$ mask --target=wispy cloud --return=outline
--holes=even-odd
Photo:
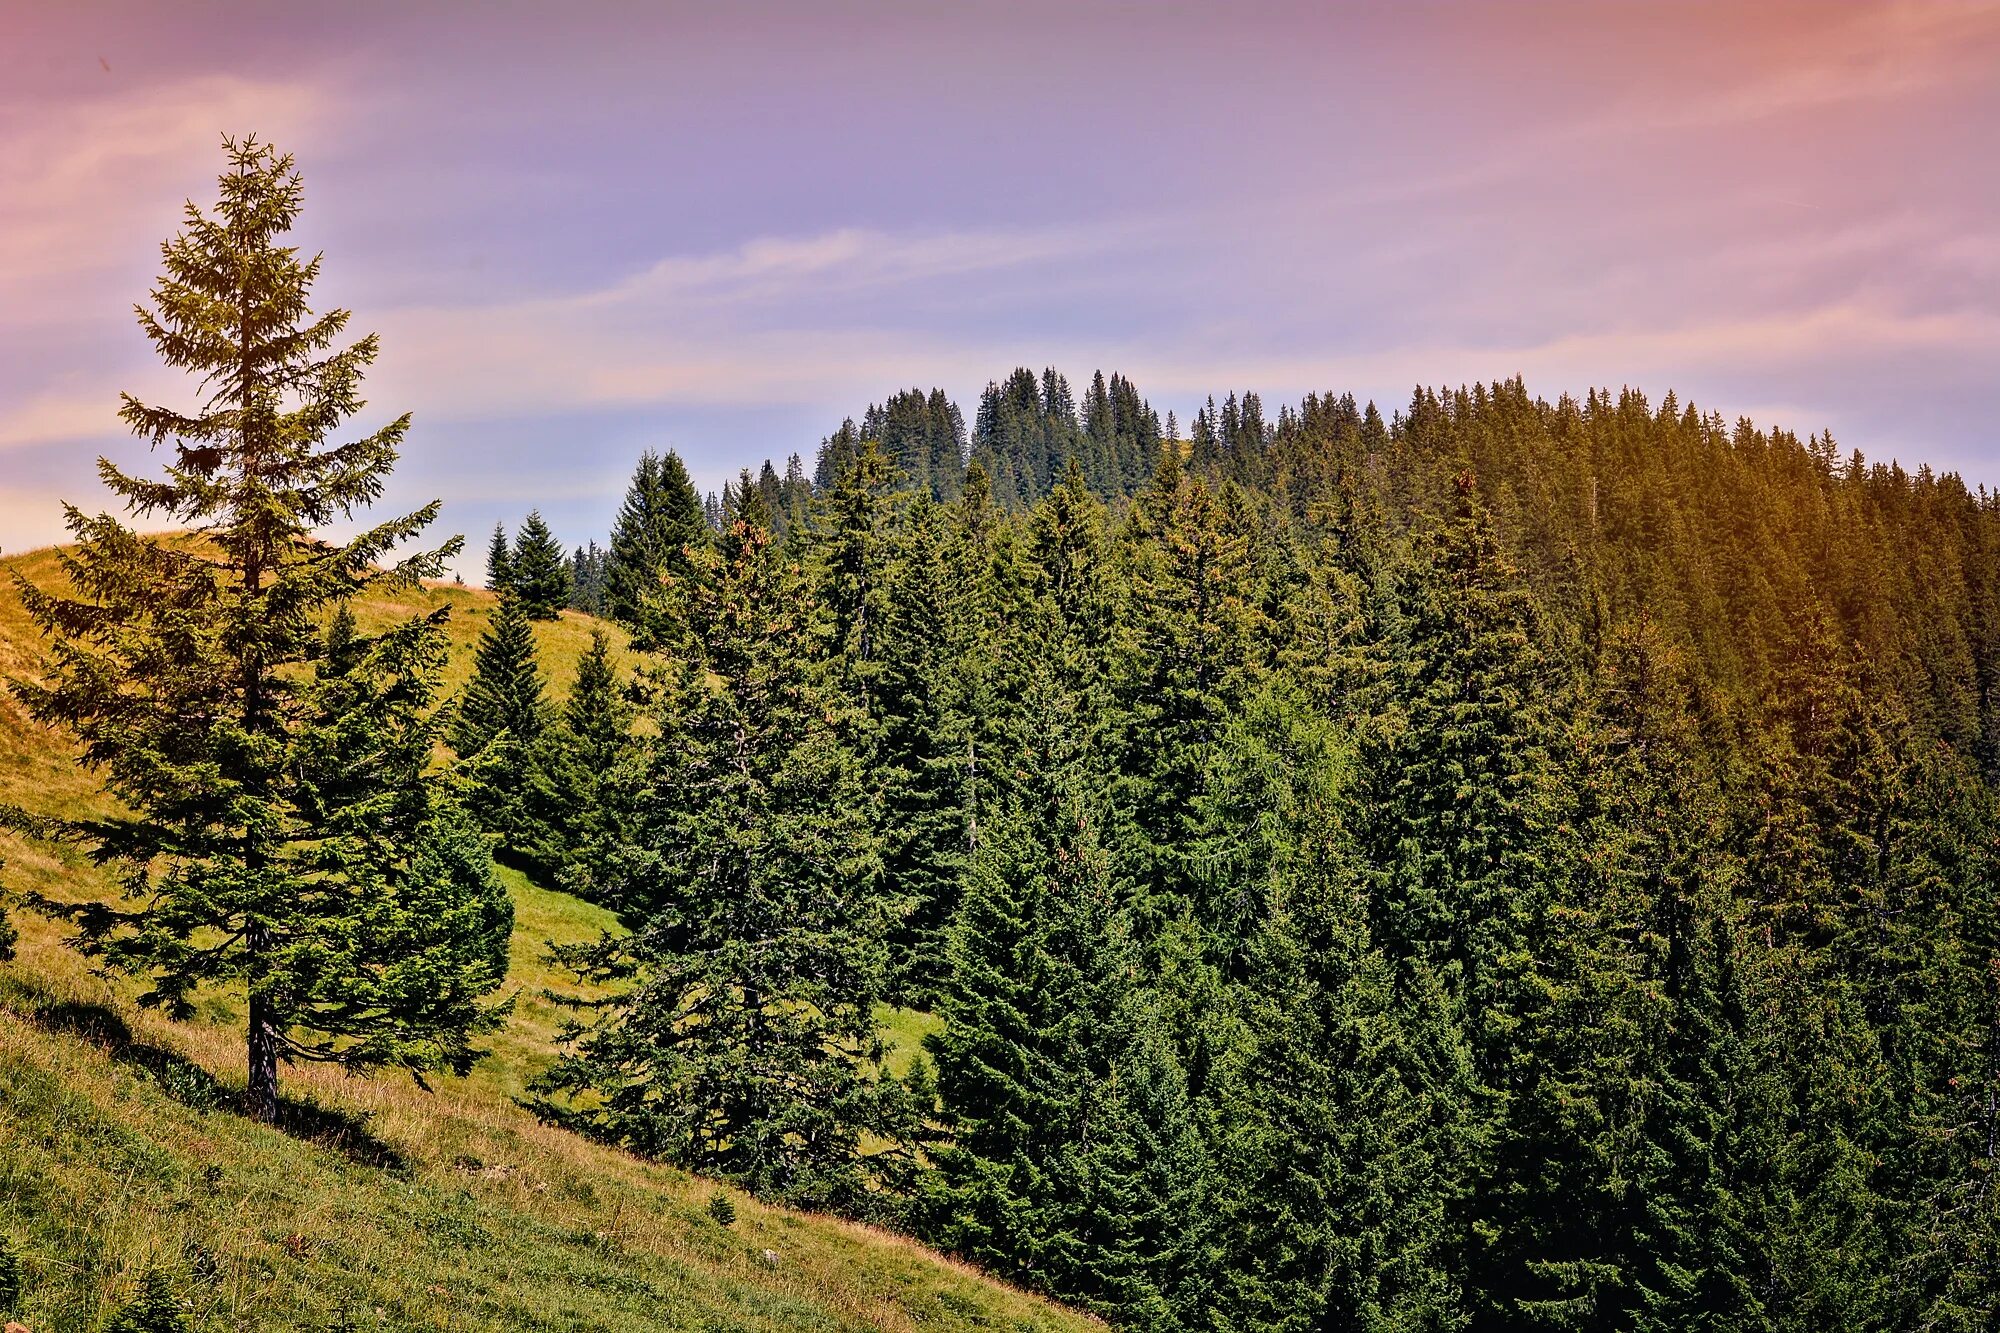
[[[857,386],[952,376],[992,344],[954,355],[949,338],[869,327],[865,312],[905,287],[965,278],[1000,280],[1036,265],[1081,259],[1131,238],[1144,224],[1014,231],[992,230],[903,234],[844,228],[815,236],[759,238],[720,253],[666,257],[606,287],[504,303],[413,307],[361,313],[361,325],[382,333],[385,353],[371,386],[379,400],[443,419],[678,402],[705,406],[836,401]],[[93,382],[79,375],[0,414],[0,449],[115,434],[114,408],[120,388],[170,397],[187,386],[150,367]],[[796,307],[809,302],[857,313],[817,327],[796,325]]]
[[[1505,138],[1455,165],[1401,163],[1339,199],[1339,207],[1401,205],[1476,193],[1528,176],[1545,176],[1570,171],[1608,149],[1631,155],[1650,142],[1714,132],[1765,133],[1781,118],[1938,97],[1958,88],[1987,86],[2000,62],[2000,0],[1907,0],[1861,4],[1826,1],[1796,8],[1792,18],[1760,30],[1755,6],[1731,12],[1736,23],[1680,25],[1672,49],[1657,49],[1645,38],[1615,56],[1631,62],[1634,76],[1614,94],[1577,98],[1561,116],[1525,125],[1497,117]],[[1580,58],[1556,42],[1538,53],[1543,60]],[[1727,168],[1728,144],[1718,142],[1715,168]],[[1468,143],[1490,127],[1469,125]],[[1613,30],[1624,15],[1609,10]]]
[[[677,301],[698,301],[708,305],[737,305],[814,295],[865,294],[905,284],[1002,270],[1060,259],[1073,259],[1130,238],[1130,227],[1100,226],[1010,231],[963,231],[899,236],[873,230],[845,228],[814,236],[759,238],[720,254],[669,257],[612,287],[553,304],[578,307],[658,306]]]
[[[1804,29],[1788,27],[1778,34],[1784,49],[1757,52],[1758,60],[1732,84],[1711,95],[1633,108],[1613,122],[1643,125],[1655,129],[1738,124],[1844,104],[1876,102],[1937,93],[1954,83],[1991,78],[2000,46],[2000,5],[1990,0],[1898,0],[1888,4],[1825,5],[1822,22]]]
[[[192,194],[205,199],[210,191],[195,188],[217,174],[219,134],[254,129],[282,144],[298,145],[327,108],[326,90],[305,81],[263,82],[228,76],[201,76],[54,107],[39,114],[16,107],[0,140],[0,306],[15,325],[102,317],[83,301],[79,281],[88,275],[147,263],[164,228],[178,219],[177,202]],[[150,201],[146,209],[134,209],[136,200]]]
[[[116,393],[50,393],[37,395],[17,407],[0,411],[0,450],[102,436],[116,429]]]
[[[415,394],[432,412],[472,417],[504,410],[628,406],[672,399],[700,405],[817,402],[852,392],[855,384],[879,385],[952,374],[954,338],[933,332],[882,328],[878,313],[901,288],[961,279],[1007,284],[1038,264],[1073,263],[1130,238],[1141,226],[1014,231],[977,231],[899,235],[850,228],[805,238],[763,238],[719,254],[669,257],[607,287],[504,304],[394,309],[374,320],[386,341],[382,383]]]

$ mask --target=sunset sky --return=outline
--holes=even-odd
[[[445,526],[473,537],[538,505],[566,542],[601,539],[639,449],[676,447],[705,489],[769,455],[806,454],[837,424],[900,387],[941,385],[970,413],[980,386],[1017,365],[1126,372],[1162,412],[1250,388],[1275,405],[1321,388],[1402,404],[1413,386],[1522,375],[1543,396],[1626,384],[1799,430],[1831,428],[1842,447],[2000,481],[2000,4],[1198,4],[467,5],[37,4],[0,0],[0,547],[15,551],[59,536],[58,499],[99,507],[94,458],[143,459],[114,418],[118,390],[185,402],[189,387],[156,365],[132,318],[184,199],[212,201],[222,132],[254,132],[297,154],[309,195],[299,243],[327,254],[320,296],[384,337],[365,424],[407,409],[417,420],[389,502],[446,498]]]

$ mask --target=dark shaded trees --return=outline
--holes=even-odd
[[[548,882],[589,893],[592,866],[614,854],[625,827],[625,808],[615,779],[631,745],[632,711],[624,698],[612,660],[609,636],[600,628],[593,631],[592,646],[581,660],[561,709],[526,753],[525,773],[514,776],[524,784],[520,828],[512,844],[527,865]]]
[[[897,1141],[862,1169],[830,1165],[804,1193],[879,1216],[891,1194],[931,1240],[1135,1327],[1597,1329],[1982,1328],[1994,1313],[1997,971],[1993,782],[2000,504],[1952,479],[1844,458],[1825,434],[1802,439],[1625,392],[1543,403],[1514,381],[1418,391],[1393,415],[1338,393],[1275,408],[1240,391],[1202,407],[1185,442],[1115,373],[1074,394],[1061,374],[1018,370],[982,393],[958,499],[939,465],[938,394],[904,393],[828,437],[814,487],[799,468],[746,470],[717,497],[713,520],[784,537],[755,567],[802,599],[769,616],[737,598],[733,632],[710,639],[716,570],[658,582],[659,740],[628,741],[604,784],[614,809],[577,882],[651,927],[628,960],[577,959],[642,986],[647,1039],[589,1028],[550,1099],[567,1114],[612,1090],[597,1131],[695,1143],[691,1120],[644,1120],[715,1067],[696,996],[728,995],[715,1033],[758,1041],[741,983],[687,958],[701,940],[773,995],[800,983],[730,951],[743,926],[717,905],[791,901],[765,882],[690,871],[696,849],[743,850],[783,882],[820,883],[795,850],[836,843],[870,859],[844,879],[868,930],[825,947],[880,968],[869,994],[933,1009],[945,1022],[907,1086],[881,1083],[859,1019],[789,1052],[846,1050],[855,1073],[804,1077],[836,1120]],[[703,733],[761,678],[813,702],[779,742],[743,705],[740,752]],[[764,776],[795,764],[844,802],[843,817]],[[828,1121],[781,1117],[768,1087],[748,1094],[798,1143]],[[860,1130],[826,1129],[827,1162],[852,1163]]]
[[[513,584],[511,543],[504,524],[497,521],[489,545],[486,565],[487,573],[485,586],[496,593],[510,590]]]
[[[605,615],[604,588],[607,553],[594,540],[573,549],[569,558],[570,583],[571,591],[568,604],[570,608],[593,615]]]
[[[1127,897],[1100,837],[1080,762],[1084,741],[1073,697],[1052,673],[1041,672],[1031,687],[1029,771],[1005,813],[997,816],[966,864],[960,907],[947,936],[948,973],[939,1006],[947,1027],[926,1044],[937,1064],[937,1090],[950,1139],[936,1151],[937,1174],[923,1208],[931,1235],[950,1248],[1144,1327],[1177,1327],[1170,1290],[1200,1166],[1185,1083],[1138,974],[1127,914]]]
[[[1448,1003],[1428,976],[1398,986],[1397,965],[1370,938],[1368,873],[1351,826],[1360,771],[1354,739],[1293,694],[1265,691],[1230,725],[1222,774],[1205,804],[1209,873],[1244,900],[1232,917],[1247,929],[1238,981],[1227,994],[1235,1037],[1222,1054],[1211,1094],[1216,1116],[1213,1244],[1221,1257],[1212,1300],[1226,1324],[1253,1329],[1448,1327],[1459,1320],[1463,1301],[1451,1278],[1450,1203],[1459,1118],[1448,1099],[1469,1078],[1469,1050],[1457,1030],[1431,1020]]]
[[[966,428],[961,412],[939,388],[927,393],[915,388],[892,395],[883,404],[869,407],[858,429],[861,437],[876,441],[889,463],[913,492],[941,500],[957,497],[967,458]],[[845,458],[827,459],[827,484],[838,476]]]
[[[997,685],[999,656],[1003,651],[990,504],[982,469],[972,468],[961,500],[948,506],[919,498],[902,525],[880,642],[879,726],[874,752],[883,792],[885,884],[899,915],[891,940],[896,994],[919,1005],[933,995],[944,970],[944,930],[954,912],[961,869],[981,838],[982,818],[993,810],[1004,779],[1005,731],[1011,710]]]
[[[545,1113],[600,1136],[691,1169],[727,1176],[764,1195],[824,1207],[863,1208],[870,1170],[861,1135],[883,1123],[896,1088],[868,1064],[881,1056],[873,1006],[882,989],[885,912],[878,893],[879,847],[852,737],[857,720],[811,635],[801,575],[778,556],[767,531],[738,519],[720,549],[696,552],[676,620],[684,630],[654,680],[657,735],[636,758],[649,796],[629,834],[601,872],[610,894],[637,920],[632,935],[559,951],[579,972],[628,983],[570,1033],[570,1050],[538,1083]]]

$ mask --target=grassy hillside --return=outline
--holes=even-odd
[[[443,1329],[466,1330],[846,1329],[1081,1329],[1091,1322],[981,1277],[899,1238],[843,1222],[762,1207],[734,1192],[738,1221],[724,1228],[706,1212],[717,1186],[545,1128],[510,1101],[545,1059],[556,1017],[539,988],[558,981],[541,960],[546,941],[583,939],[612,924],[601,909],[502,871],[518,908],[510,980],[520,1003],[488,1060],[467,1080],[439,1079],[427,1093],[405,1079],[349,1079],[325,1070],[289,1070],[287,1123],[281,1130],[250,1123],[227,1108],[243,1077],[237,997],[206,995],[197,1021],[173,1024],[130,1004],[131,985],[94,976],[48,923],[18,914],[20,956],[0,973],[0,1232],[25,1261],[27,1292],[15,1316],[38,1332],[98,1329],[150,1267],[165,1273],[199,1329]],[[103,800],[62,742],[30,724],[11,697],[0,697],[0,800],[40,811],[91,809]],[[105,878],[71,853],[0,836],[6,884],[73,895],[109,893]],[[364,628],[424,606],[450,605],[456,685],[494,601],[477,590],[437,587],[356,607]],[[44,584],[59,576],[51,553],[33,552],[0,561],[0,675],[31,674],[40,647],[7,577],[17,570]],[[565,689],[593,622],[571,614],[536,631],[555,690]],[[929,1020],[895,1013],[891,1033],[913,1045]]]

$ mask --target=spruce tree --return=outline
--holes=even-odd
[[[592,865],[609,854],[622,828],[615,776],[631,745],[631,712],[621,695],[610,653],[610,639],[597,628],[554,726],[547,728],[529,752],[521,824],[513,844],[529,865],[551,882],[589,892]]]
[[[1241,981],[1227,991],[1227,1009],[1238,1030],[1220,1052],[1209,1099],[1218,1125],[1214,1150],[1217,1200],[1211,1241],[1222,1260],[1212,1300],[1222,1326],[1277,1330],[1449,1327],[1461,1310],[1451,1277],[1448,1216],[1452,1119],[1436,1101],[1437,1091],[1465,1080],[1468,1052],[1456,1034],[1404,1011],[1397,1003],[1395,966],[1370,939],[1366,872],[1354,841],[1358,774],[1353,741],[1290,689],[1263,690],[1228,731],[1217,781],[1202,804],[1207,872],[1244,901],[1235,919],[1245,934]]]
[[[1385,735],[1374,762],[1376,852],[1388,877],[1381,898],[1383,940],[1399,957],[1428,956],[1463,978],[1469,994],[1482,994],[1489,980],[1480,973],[1506,950],[1526,906],[1512,891],[1531,882],[1549,737],[1548,682],[1531,632],[1532,608],[1468,474],[1456,481],[1452,511],[1424,532],[1408,572],[1391,673],[1383,683],[1399,724]]]
[[[1630,941],[1631,961],[1615,992],[1600,993],[1595,1006],[1601,1033],[1618,1053],[1611,1087],[1592,1090],[1575,1125],[1612,1113],[1596,1143],[1552,1144],[1555,1156],[1599,1156],[1598,1188],[1582,1199],[1569,1192],[1541,1201],[1591,1230],[1620,1279],[1593,1303],[1601,1326],[1653,1330],[1755,1326],[1754,1269],[1735,1195],[1750,1125],[1732,1122],[1757,1112],[1741,1025],[1742,1002],[1734,981],[1740,872],[1720,777],[1701,746],[1700,717],[1708,708],[1685,660],[1648,617],[1613,631],[1601,664],[1596,738],[1586,751],[1574,824],[1599,890],[1578,902],[1579,943],[1601,949]],[[1621,1192],[1601,1188],[1624,1178]]]
[[[519,599],[510,594],[504,598],[476,647],[473,674],[451,720],[447,741],[465,764],[472,807],[484,829],[501,835],[506,846],[515,850],[534,838],[527,825],[532,756],[542,739],[548,718],[532,629]]]
[[[512,556],[510,542],[504,523],[496,522],[488,549],[486,588],[499,593],[507,593],[513,590]]]
[[[546,720],[546,709],[533,632],[519,598],[503,598],[475,650],[473,675],[460,702],[449,733],[449,743],[462,759],[477,756],[504,733],[519,745],[529,745],[539,738]]]
[[[1526,1016],[1542,992],[1533,945],[1549,913],[1542,833],[1549,826],[1549,677],[1532,636],[1533,611],[1468,473],[1453,482],[1449,511],[1426,524],[1404,576],[1380,707],[1364,766],[1370,810],[1362,831],[1374,882],[1369,930],[1395,968],[1396,1000],[1414,1051],[1431,1053],[1435,1077],[1406,1072],[1409,1081],[1430,1083],[1439,1170],[1434,1187],[1449,1219],[1444,1256],[1468,1287],[1468,1306],[1497,1321],[1514,1288],[1485,1282],[1495,1270],[1467,1268],[1500,1260],[1486,1243],[1513,1186],[1496,1154],[1512,1103],[1533,1073],[1519,1058]],[[1470,1053],[1462,1063],[1448,1054],[1455,1046]]]
[[[510,587],[528,619],[553,620],[570,602],[573,590],[571,572],[559,544],[537,511],[531,511],[516,536],[509,563]]]
[[[875,753],[884,788],[885,880],[900,915],[891,948],[899,992],[914,999],[926,995],[941,973],[940,933],[952,910],[959,865],[969,851],[977,816],[979,777],[975,713],[983,705],[975,656],[982,646],[970,603],[978,596],[980,584],[963,582],[952,558],[954,530],[948,510],[925,497],[913,505],[904,531],[881,638],[883,669],[878,699],[883,724]]]
[[[593,615],[604,615],[604,586],[605,554],[594,540],[586,545],[574,548],[569,561],[571,591],[569,607]]]
[[[873,760],[882,776],[886,882],[901,914],[892,947],[900,1001],[923,1009],[943,976],[944,933],[955,911],[960,873],[1011,780],[1012,760],[1020,740],[1018,643],[1005,622],[1012,557],[997,545],[999,520],[982,467],[968,467],[959,499],[948,507],[919,500],[902,526],[882,637],[881,725]]]
[[[512,912],[458,832],[456,807],[428,765],[443,644],[436,617],[421,617],[380,636],[350,669],[329,675],[304,669],[325,645],[317,620],[359,591],[437,576],[458,542],[378,568],[434,519],[435,503],[334,544],[312,529],[353,515],[379,495],[409,418],[337,447],[323,441],[360,407],[360,379],[377,352],[372,335],[338,348],[348,312],[311,316],[306,301],[320,265],[282,244],[303,200],[292,159],[249,139],[225,142],[230,164],[213,214],[188,204],[182,232],[162,247],[166,270],[139,322],[168,364],[202,375],[206,396],[193,414],[124,399],[123,418],[139,436],[173,451],[162,478],[139,478],[103,461],[105,483],[139,517],[162,517],[186,536],[142,537],[112,517],[65,510],[76,545],[60,556],[70,593],[20,586],[29,613],[53,642],[40,683],[14,686],[35,719],[70,731],[128,814],[55,826],[119,870],[127,896],[115,903],[35,900],[78,928],[77,946],[106,965],[148,978],[141,1002],[184,1018],[202,985],[241,985],[247,992],[248,1110],[262,1121],[277,1119],[280,1062],[465,1069],[475,1054],[468,1041],[495,1020],[477,999],[500,981]]]
[[[609,636],[600,628],[593,628],[591,648],[579,662],[577,674],[563,707],[563,726],[577,748],[582,761],[597,773],[605,773],[616,763],[630,735],[630,712],[620,694],[616,672],[612,663]]]
[[[946,939],[949,968],[939,1008],[946,1027],[928,1040],[948,1139],[933,1151],[938,1170],[923,1208],[931,1238],[957,1253],[1144,1327],[1170,1327],[1176,1239],[1192,1212],[1186,1193],[1198,1171],[1184,1081],[1147,994],[1132,987],[1136,956],[1128,932],[1127,895],[1098,831],[1101,807],[1085,788],[1084,737],[1072,695],[1044,668],[1030,689],[1028,736],[1021,788],[966,862],[959,910]]]
[[[656,596],[662,576],[686,573],[685,547],[704,541],[709,528],[700,499],[678,454],[670,450],[663,455],[643,452],[615,521],[606,558],[604,604],[606,614],[646,636],[645,608],[649,598]]]
[[[1106,507],[1086,487],[1080,467],[1070,466],[1057,486],[1027,514],[1025,552],[1028,568],[1027,609],[1023,617],[1042,646],[1042,656],[1056,665],[1065,686],[1085,698],[1087,711],[1095,717],[1097,698],[1108,687],[1108,664],[1118,646],[1119,581],[1116,576]]]
[[[1236,520],[1236,506],[1169,460],[1132,508],[1127,582],[1132,600],[1132,628],[1118,680],[1125,743],[1118,774],[1133,810],[1149,884],[1159,897],[1157,913],[1176,914],[1191,891],[1187,862],[1194,818],[1212,751],[1226,719],[1261,668],[1254,634],[1262,617],[1249,535]]]
[[[1491,1147],[1470,1207],[1475,1238],[1469,1250],[1469,1278],[1481,1322],[1505,1329],[1630,1328],[1632,1313],[1622,1307],[1633,1284],[1635,1251],[1622,1231],[1632,1216],[1623,1179],[1645,1128],[1632,1093],[1632,1071],[1646,1062],[1641,1035],[1658,1015],[1642,951],[1634,946],[1647,916],[1645,885],[1605,871],[1601,856],[1617,835],[1596,825],[1587,803],[1566,803],[1564,827],[1579,830],[1573,841],[1556,831],[1542,841],[1540,884],[1516,896],[1528,899],[1509,952],[1492,957],[1486,970],[1511,972],[1505,991],[1489,987],[1488,1013],[1501,1013],[1511,1025],[1501,1045],[1482,1033],[1482,1094],[1488,1100]],[[1579,722],[1576,749],[1589,755],[1589,722]],[[1581,795],[1584,783],[1565,774],[1565,797]]]
[[[436,616],[404,623],[373,637],[360,635],[344,602],[325,631],[296,742],[297,801],[304,817],[323,834],[317,863],[350,866],[351,900],[340,923],[344,933],[299,949],[290,985],[313,1028],[343,1034],[338,1059],[356,1068],[400,1064],[465,1072],[476,1057],[467,1038],[496,1025],[499,1014],[482,1012],[477,997],[504,979],[512,921],[511,901],[491,876],[487,846],[455,791],[429,775],[446,718],[438,682],[448,653]]]
[[[1898,1220],[1894,1314],[1911,1327],[1972,1328],[2000,1311],[2000,1199],[1986,1181],[2000,1136],[2000,966],[2000,867],[1995,855],[2000,809],[1965,757],[1940,749],[1913,755],[1886,838],[1889,848],[1882,892],[1854,917],[1838,948],[1879,1030],[1899,1109],[1880,1152],[1879,1194],[1887,1196]]]
[[[816,454],[813,483],[814,493],[823,494],[831,491],[840,475],[850,467],[864,437],[859,427],[849,418],[831,435],[823,439]]]
[[[582,973],[627,982],[568,1034],[569,1050],[538,1083],[544,1114],[649,1155],[737,1181],[761,1195],[824,1207],[862,1208],[869,1176],[861,1135],[882,1125],[889,1086],[877,1070],[882,1051],[873,1007],[882,989],[885,914],[877,892],[879,858],[870,805],[849,736],[856,721],[808,634],[806,590],[795,569],[779,560],[767,531],[738,520],[726,535],[727,549],[697,554],[677,618],[685,633],[655,680],[654,735],[636,761],[643,799],[635,803],[635,825],[602,871],[636,923],[631,935],[557,952]]]
[[[819,545],[822,555],[821,579],[838,669],[853,701],[870,722],[877,720],[879,701],[874,697],[882,670],[880,642],[892,575],[890,526],[897,500],[893,467],[875,440],[866,438],[857,445],[821,503]]]

